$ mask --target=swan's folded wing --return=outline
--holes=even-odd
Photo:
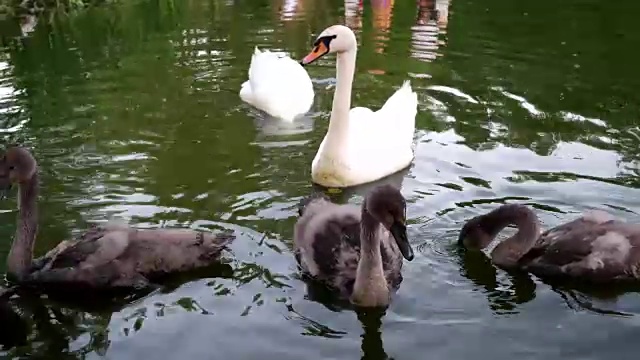
[[[231,230],[217,234],[189,229],[170,229],[164,228],[162,229],[153,229],[135,230],[130,234],[132,243],[146,243],[155,248],[169,247],[174,246],[180,248],[199,247],[206,248],[210,251],[214,251],[221,250],[235,239],[235,236]]]
[[[582,260],[591,253],[593,241],[597,238],[597,234],[603,234],[606,230],[606,224],[598,220],[588,216],[583,216],[574,220],[550,229],[541,233],[535,244],[529,252],[524,255],[520,261],[525,262],[534,258],[540,258],[539,260],[553,265],[562,266],[574,262]]]
[[[271,83],[275,80],[277,75],[273,72],[274,66],[274,62],[277,61],[275,55],[267,51],[260,53],[254,53],[249,70],[249,81],[253,92],[257,92],[262,87]]]
[[[350,113],[350,124],[353,124],[355,130],[351,132],[355,136],[364,136],[368,138],[367,143],[375,148],[386,147],[411,146],[413,142],[413,138],[415,131],[415,118],[417,114],[417,94],[411,90],[409,82],[405,81],[401,88],[391,95],[380,109],[376,111],[361,107],[353,108]],[[361,139],[359,142],[365,143]],[[355,138],[355,142],[359,141]]]
[[[588,236],[588,233],[596,230],[594,229],[612,226],[617,226],[617,224],[625,224],[619,221],[618,221],[611,215],[605,212],[599,211],[587,211],[580,217],[574,220],[542,232],[532,249],[545,249],[560,239],[573,238],[584,236]]]
[[[533,262],[540,263],[540,262],[556,266],[563,266],[572,263],[582,261],[591,253],[592,249],[591,245],[595,238],[593,234],[577,231],[564,233],[563,237],[550,243],[545,247],[535,247],[528,251],[520,260],[521,263],[533,260]]]
[[[73,242],[67,242],[53,257],[47,268],[65,268],[81,266],[85,267],[101,265],[112,261],[122,254],[127,247],[129,242],[129,231],[125,230],[107,231],[102,228],[94,228],[87,232],[80,240]]]
[[[330,278],[336,275],[344,248],[359,248],[360,218],[357,211],[348,205],[338,205],[328,202],[320,211],[301,217],[294,228],[294,248],[297,258],[304,270],[315,276]]]
[[[594,221],[589,218],[581,218],[546,232],[542,237],[546,238],[540,243],[548,243],[546,247],[535,247],[522,258],[531,257],[535,258],[526,266],[530,271],[544,275],[567,275],[575,277],[583,277],[593,280],[603,279],[603,280],[627,277],[639,270],[634,270],[639,264],[635,264],[633,260],[636,256],[639,257],[637,245],[640,245],[640,226],[612,220],[603,222]]]
[[[378,111],[384,112],[389,111],[396,111],[403,110],[408,115],[414,114],[413,115],[414,118],[417,113],[417,104],[418,106],[417,94],[412,90],[411,85],[409,80],[405,80],[400,88],[396,91],[389,97],[385,103]]]
[[[299,86],[306,86],[310,85],[310,79],[308,74],[302,66],[288,56],[279,55],[268,51],[258,54],[254,54],[249,71],[249,79],[253,92],[266,91],[273,87],[281,91],[289,88],[293,91],[300,91]]]

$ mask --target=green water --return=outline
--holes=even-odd
[[[6,142],[18,142],[34,148],[43,176],[38,255],[95,222],[122,216],[141,227],[233,228],[238,236],[228,257],[233,272],[190,281],[123,306],[86,310],[43,299],[15,299],[11,305],[26,323],[27,345],[2,350],[0,357],[156,359],[467,359],[474,357],[501,359],[578,359],[635,359],[640,310],[639,294],[595,294],[554,288],[533,277],[514,277],[492,267],[483,257],[459,254],[454,243],[462,221],[510,200],[535,206],[545,227],[563,223],[589,208],[604,209],[632,222],[638,219],[639,90],[640,34],[637,30],[638,1],[567,0],[563,1],[461,0],[365,1],[360,10],[356,1],[324,0],[183,0],[149,0],[92,9],[72,17],[40,18],[33,32],[22,34],[18,23],[3,23],[0,59],[0,132]],[[379,107],[404,79],[411,78],[419,97],[415,160],[409,170],[389,180],[400,184],[408,201],[409,235],[417,257],[404,268],[404,282],[384,317],[333,310],[310,295],[299,278],[290,248],[297,201],[311,193],[310,164],[328,124],[335,79],[334,56],[307,68],[315,82],[316,100],[308,117],[289,125],[268,118],[241,102],[237,93],[246,76],[254,45],[290,52],[296,59],[306,54],[315,35],[328,25],[345,22],[357,30],[360,46],[354,90],[354,106]],[[0,202],[0,266],[1,270],[15,227],[15,200]],[[335,197],[358,204],[366,188],[355,188]],[[15,329],[2,323],[3,332]]]

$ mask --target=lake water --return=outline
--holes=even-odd
[[[40,18],[37,22],[3,22],[0,58],[0,130],[5,142],[18,142],[34,148],[43,176],[38,255],[95,222],[121,216],[142,227],[234,228],[238,237],[227,257],[231,269],[195,279],[122,306],[87,310],[44,299],[14,299],[10,305],[25,321],[26,345],[2,349],[0,357],[156,359],[467,359],[477,356],[494,359],[635,359],[640,328],[640,298],[637,293],[589,292],[554,288],[533,277],[509,275],[493,267],[483,256],[458,252],[454,242],[464,220],[509,201],[534,205],[546,228],[567,221],[587,209],[600,208],[633,222],[640,212],[638,169],[640,138],[640,38],[637,1],[387,0],[148,0],[94,8],[69,17]],[[268,118],[241,102],[237,93],[246,76],[253,46],[286,51],[296,58],[306,55],[317,33],[333,23],[346,23],[357,31],[360,44],[354,90],[353,105],[377,108],[408,77],[419,96],[415,160],[408,170],[389,180],[400,184],[408,201],[409,235],[417,257],[404,268],[404,282],[385,315],[340,311],[311,296],[299,278],[291,249],[297,202],[314,191],[310,178],[310,163],[327,128],[335,82],[335,56],[328,56],[308,68],[317,94],[309,116],[289,125]],[[2,271],[15,226],[15,199],[0,204],[0,267]],[[360,203],[366,187],[333,194],[337,200]]]

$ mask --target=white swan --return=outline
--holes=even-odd
[[[331,115],[328,130],[312,163],[312,179],[315,183],[328,187],[347,187],[371,182],[392,174],[409,166],[414,157],[412,148],[417,110],[417,94],[412,91],[409,81],[405,82],[385,103],[379,110],[375,111],[362,107],[356,107],[350,110],[352,85],[354,75],[357,49],[356,35],[347,26],[335,25],[326,29],[318,36],[313,49],[300,63],[306,65],[329,53],[337,53],[337,85],[334,95]]]
[[[291,121],[298,116],[306,113],[311,108],[314,98],[313,84],[308,74],[301,64],[286,55],[266,50],[262,52],[255,46],[248,73],[249,79],[242,84],[239,94],[243,101],[273,116],[284,120]]]

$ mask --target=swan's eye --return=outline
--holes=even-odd
[[[329,44],[332,40],[337,38],[337,35],[333,35],[329,36],[324,36],[317,39],[313,44],[313,45],[315,48],[316,51],[322,42],[328,49],[329,45]]]

